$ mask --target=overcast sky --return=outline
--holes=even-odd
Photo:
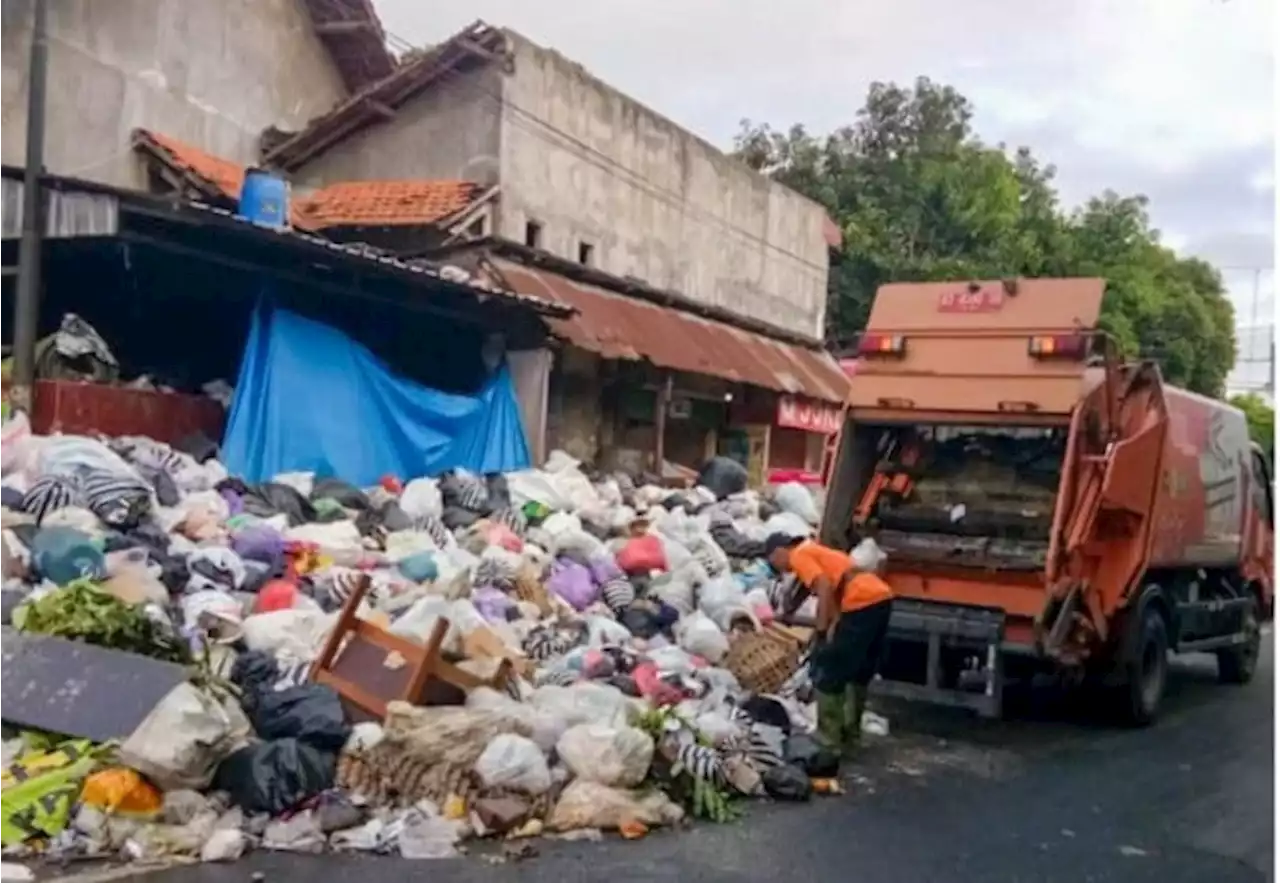
[[[1171,246],[1206,258],[1220,266],[1236,298],[1239,322],[1250,324],[1255,271],[1260,271],[1261,316],[1274,316],[1274,0],[793,0],[789,5],[761,0],[536,0],[374,0],[389,32],[414,44],[439,41],[477,18],[509,27],[578,61],[599,77],[726,149],[744,117],[785,127],[797,121],[820,133],[852,120],[873,79],[908,83],[921,74],[956,87],[975,104],[977,129],[985,140],[1029,145],[1038,157],[1059,167],[1059,190],[1071,205],[1107,188],[1150,196],[1153,220]]]

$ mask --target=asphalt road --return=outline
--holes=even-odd
[[[850,794],[799,806],[760,806],[740,823],[656,834],[638,842],[569,843],[539,842],[540,855],[516,864],[492,864],[475,855],[460,860],[407,862],[398,859],[257,853],[234,865],[189,867],[146,876],[155,883],[219,883],[248,880],[256,870],[270,883],[362,883],[370,878],[457,883],[522,879],[526,883],[588,881],[804,881],[878,883],[1013,881],[1215,883],[1274,880],[1273,650],[1268,638],[1263,665],[1248,688],[1217,686],[1212,660],[1177,663],[1166,714],[1154,728],[1142,731],[1116,730],[1082,712],[1027,711],[1013,721],[982,723],[961,714],[882,706],[893,722],[893,735],[870,748],[867,759],[849,774]]]

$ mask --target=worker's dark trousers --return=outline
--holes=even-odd
[[[856,751],[860,741],[862,716],[865,709],[869,685],[875,674],[882,655],[893,602],[886,600],[841,615],[831,639],[823,643],[814,653],[811,670],[817,696],[819,737],[831,748],[848,755]]]

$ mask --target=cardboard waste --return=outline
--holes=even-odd
[[[5,452],[3,531],[6,642],[38,642],[39,652],[5,654],[6,708],[3,845],[5,855],[233,861],[253,849],[356,851],[425,859],[458,855],[469,838],[610,830],[631,838],[690,817],[727,821],[743,797],[808,798],[808,772],[830,774],[807,732],[813,718],[803,660],[792,644],[776,660],[738,642],[770,626],[789,590],[759,558],[770,531],[810,532],[814,507],[802,486],[787,487],[780,515],[724,461],[707,473],[710,486],[672,491],[619,475],[593,475],[560,450],[541,468],[500,476],[390,476],[370,489],[296,472],[254,486],[227,474],[208,444],[191,453],[144,438],[42,437],[17,424],[4,431],[21,439],[21,457]],[[760,676],[752,666],[767,665],[773,696],[756,696],[742,682]],[[115,730],[94,728],[89,711],[115,703]]]

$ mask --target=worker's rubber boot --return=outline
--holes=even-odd
[[[817,690],[817,705],[818,721],[817,734],[820,741],[828,748],[837,752],[841,751],[845,735],[845,712],[846,698],[845,693],[829,693]]]
[[[858,754],[861,744],[862,727],[861,722],[866,706],[869,686],[853,684],[847,688],[842,709],[843,713],[844,735],[841,745],[842,756],[846,759],[853,759]]]

